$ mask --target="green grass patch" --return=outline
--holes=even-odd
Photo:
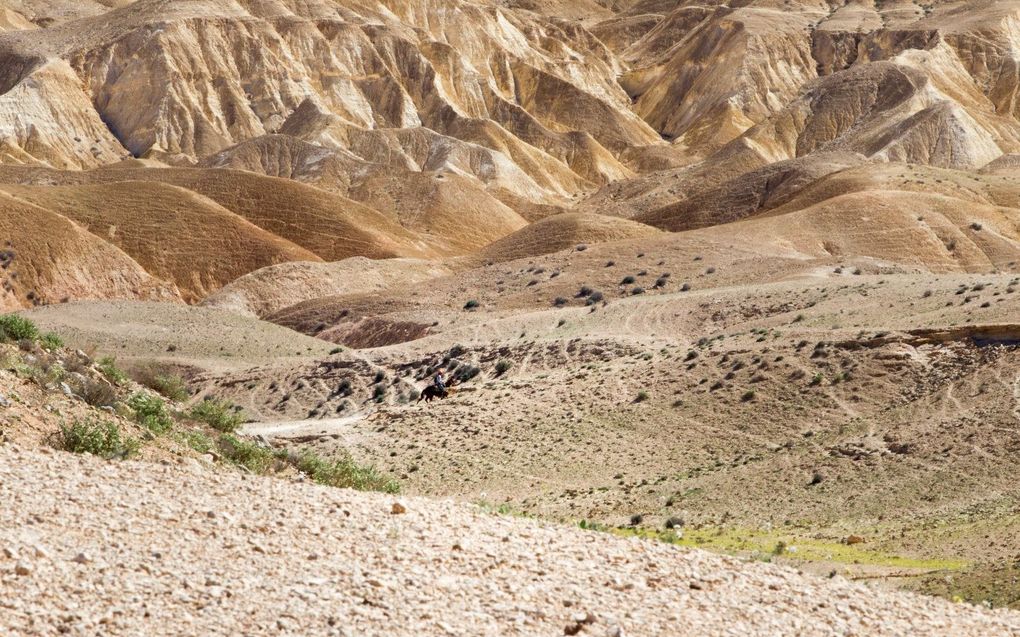
[[[271,450],[261,446],[254,442],[241,439],[230,434],[225,434],[219,437],[218,445],[223,457],[233,464],[257,474],[266,474],[277,465],[277,455]]]
[[[11,314],[0,315],[0,342],[28,340],[34,341],[39,339],[40,335],[37,327],[29,320],[17,315]]]
[[[138,440],[123,435],[118,425],[111,421],[92,419],[76,420],[71,426],[62,425],[58,437],[59,446],[64,450],[76,453],[87,453],[107,459],[118,458],[126,458],[137,452],[139,445]]]
[[[183,430],[175,433],[173,437],[178,442],[190,448],[200,454],[209,453],[214,449],[215,443],[209,436],[202,432],[197,430]]]
[[[53,351],[64,347],[64,343],[61,337],[54,333],[50,332],[42,335],[40,338],[40,343],[42,347],[48,351]]]
[[[244,421],[244,417],[240,410],[229,402],[213,398],[206,398],[191,409],[189,417],[200,422],[204,422],[218,431],[226,433],[233,433]]]
[[[668,530],[664,531],[641,528],[611,528],[608,532],[625,537],[639,537],[661,541],[682,546],[694,547],[734,555],[748,555],[767,558],[780,555],[792,560],[875,566],[900,569],[923,570],[949,570],[956,571],[966,568],[970,565],[969,561],[952,558],[920,558],[901,556],[877,550],[866,548],[866,544],[848,545],[838,541],[819,540],[780,532],[730,528],[685,529],[681,535]]]
[[[104,357],[98,361],[98,367],[102,374],[112,383],[119,386],[128,380],[128,375],[116,365],[116,359],[112,357]]]
[[[350,457],[328,460],[311,453],[307,453],[297,458],[295,465],[297,469],[319,484],[342,488],[349,488],[365,491],[377,491],[393,494],[399,493],[400,488],[397,482],[378,473],[373,467],[357,465]]]
[[[156,435],[161,435],[169,431],[173,424],[173,420],[169,413],[163,400],[155,396],[142,392],[137,392],[128,399],[127,404],[134,414],[135,421]]]

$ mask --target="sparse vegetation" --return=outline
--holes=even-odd
[[[117,367],[115,358],[111,357],[103,357],[97,364],[99,370],[110,382],[116,385],[120,385],[124,383],[128,380],[128,376],[121,369]]]
[[[168,432],[174,423],[166,407],[165,402],[156,396],[143,392],[137,392],[128,399],[127,405],[133,412],[135,421],[157,436]]]
[[[35,341],[39,339],[39,331],[33,322],[20,316],[12,314],[0,315],[0,342],[8,342]]]
[[[638,403],[647,401],[650,397],[649,393],[643,390],[638,392],[634,402]]]
[[[464,306],[464,310],[469,311],[475,310],[480,307],[480,303],[476,300],[472,299],[466,302]]]
[[[118,458],[126,458],[137,452],[139,445],[137,440],[123,435],[119,426],[110,420],[89,419],[77,420],[70,426],[61,426],[58,437],[59,446],[64,450],[76,453],[87,453],[107,459]]]
[[[372,467],[361,466],[357,464],[349,456],[341,459],[327,460],[311,453],[306,453],[298,458],[295,464],[297,469],[319,484],[341,488],[348,488],[365,491],[379,491],[392,494],[399,493],[400,487],[397,482],[380,474]]]
[[[213,398],[206,398],[191,408],[188,416],[193,419],[202,422],[219,431],[226,433],[233,433],[244,422],[244,418],[239,408],[226,401]]]
[[[84,377],[71,381],[72,388],[75,393],[83,399],[86,403],[95,407],[106,407],[113,406],[116,402],[118,397],[115,388],[107,382],[83,376]]]
[[[512,368],[512,363],[508,360],[504,359],[500,359],[496,364],[495,369],[495,374],[500,377]]]
[[[54,351],[64,347],[64,343],[61,337],[54,333],[50,332],[42,335],[39,341],[41,346],[48,351]]]
[[[139,384],[152,390],[173,401],[182,401],[187,399],[188,395],[187,386],[181,375],[168,366],[153,362],[132,370],[131,376]]]
[[[224,458],[236,466],[242,467],[253,473],[264,474],[274,467],[277,461],[276,455],[270,450],[252,441],[243,440],[231,434],[225,434],[220,437],[218,446]]]

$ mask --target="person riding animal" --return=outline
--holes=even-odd
[[[418,398],[418,402],[424,401],[429,402],[437,398],[444,399],[450,395],[451,390],[446,383],[445,370],[441,368],[434,375],[432,384],[424,389]],[[451,382],[450,387],[453,387]]]

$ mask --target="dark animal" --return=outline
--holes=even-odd
[[[420,395],[417,402],[421,402],[423,400],[430,402],[435,399],[444,399],[450,396],[454,391],[452,387],[449,387],[445,390],[440,389],[434,385],[430,385],[423,390]]]

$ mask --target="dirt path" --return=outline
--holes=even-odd
[[[250,436],[257,436],[290,438],[302,436],[340,434],[347,430],[352,425],[373,416],[375,412],[357,413],[346,417],[326,419],[311,419],[287,421],[248,423],[241,428],[240,433]]]

